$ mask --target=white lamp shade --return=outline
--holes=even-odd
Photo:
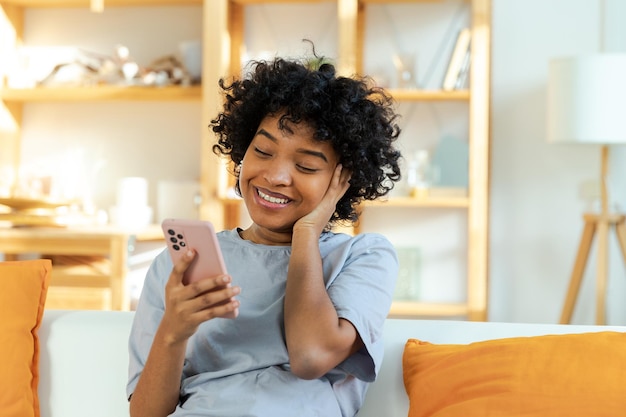
[[[587,56],[555,59],[549,63],[547,114],[547,134],[549,142],[574,142],[603,144],[626,143],[626,54],[599,54]]]

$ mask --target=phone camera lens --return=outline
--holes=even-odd
[[[168,234],[173,236],[174,234],[175,236],[175,231],[172,229],[168,229]]]
[[[177,238],[179,239],[183,239],[183,235],[181,234],[177,234]]]
[[[178,240],[174,237],[171,237],[170,240],[172,243],[177,243]]]
[[[174,250],[180,250],[180,247],[177,245],[175,244],[172,246]]]

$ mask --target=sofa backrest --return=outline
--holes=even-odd
[[[40,330],[40,383],[39,388],[41,417],[128,417],[129,413],[125,390],[128,367],[128,354],[127,343],[134,313],[109,311],[76,311],[46,310]],[[365,403],[357,417],[407,417],[408,403],[402,376],[402,355],[407,338],[416,338],[435,343],[447,343],[462,344],[491,339],[548,334],[579,333],[606,330],[626,331],[626,327],[504,323],[436,320],[388,319],[385,325],[385,357],[377,381],[372,384],[368,391]]]
[[[40,330],[40,377],[39,390],[41,417],[128,417],[129,413],[125,390],[128,374],[128,337],[134,313],[114,311],[78,311],[46,310]]]

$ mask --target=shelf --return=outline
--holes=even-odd
[[[465,197],[426,197],[422,198],[404,197],[394,197],[387,200],[371,201],[366,201],[362,204],[367,207],[407,207],[414,208],[423,207],[446,208],[465,208],[469,207],[469,198]]]
[[[330,0],[232,0],[234,3],[244,5],[266,4],[269,3],[285,3],[289,4],[298,3],[315,3],[326,2]],[[359,3],[374,4],[391,4],[414,3],[439,3],[444,0],[359,0]]]
[[[469,101],[470,97],[470,93],[469,90],[454,90],[450,91],[438,90],[407,90],[389,89],[388,92],[398,101]]]
[[[362,3],[369,4],[393,4],[414,3],[440,3],[444,0],[358,0]],[[470,0],[465,0],[468,1]]]
[[[463,303],[431,303],[407,301],[393,301],[389,315],[389,317],[395,318],[423,316],[436,317],[466,316],[469,310],[467,304]]]
[[[68,265],[59,266],[53,265],[52,269],[50,285],[64,287],[77,287],[100,288],[109,288],[111,284],[110,273],[110,266],[104,267],[102,265],[94,266],[84,265],[66,266]]]
[[[278,4],[283,3],[287,4],[302,3],[317,3],[328,2],[328,0],[231,0],[233,3],[241,5],[260,5],[270,3],[276,3]]]
[[[64,310],[112,310],[111,299],[111,293],[110,289],[100,288],[85,288],[65,287],[49,286],[45,304],[45,310],[63,309]]]
[[[0,5],[11,5],[20,7],[35,8],[52,8],[75,7],[83,7],[90,8],[90,0],[0,0]],[[202,5],[204,0],[104,0],[104,7],[141,6],[174,6],[197,5]]]
[[[200,101],[202,93],[200,86],[182,87],[175,86],[159,87],[147,87],[99,86],[92,87],[43,87],[28,89],[12,89],[8,88],[0,89],[0,99],[7,101],[26,103],[33,102],[70,102],[93,101],[181,101],[189,100]]]
[[[91,1],[87,0],[0,0],[1,4],[9,4],[24,7],[89,7]],[[203,4],[203,0],[104,0],[105,7],[132,6],[165,6],[170,5],[174,6],[185,5],[199,5]],[[317,3],[326,2],[329,0],[232,0],[233,3],[244,5],[249,5],[273,3],[286,3],[290,4],[297,3]],[[436,3],[443,0],[360,0],[361,3],[374,4],[390,4],[413,3]]]

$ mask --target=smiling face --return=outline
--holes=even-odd
[[[279,115],[266,116],[261,123],[244,157],[239,177],[239,185],[250,216],[254,223],[246,232],[246,238],[260,243],[271,244],[284,244],[290,242],[293,225],[299,219],[313,210],[320,202],[328,189],[334,170],[338,163],[338,156],[329,142],[316,141],[313,137],[313,131],[305,124],[287,124],[289,129],[279,129]]]

